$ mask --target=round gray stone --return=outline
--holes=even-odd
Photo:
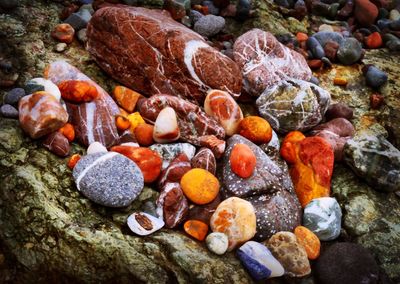
[[[215,35],[221,31],[224,28],[225,24],[225,20],[223,17],[212,15],[207,15],[203,17],[197,20],[197,21],[194,25],[194,30],[198,33],[203,36],[208,37]]]
[[[143,176],[138,166],[132,161],[119,153],[110,152],[108,153],[97,153],[84,156],[75,166],[73,172],[73,177],[77,186],[78,190],[82,192],[85,196],[94,202],[107,207],[123,207],[127,206],[133,202],[143,189],[144,183]]]

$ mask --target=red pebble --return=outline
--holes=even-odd
[[[310,60],[309,59],[308,64],[311,69],[317,69],[321,68],[323,64],[322,60],[316,59],[312,59],[314,60]]]
[[[75,31],[72,26],[66,23],[61,24],[57,25],[51,33],[51,35],[52,37],[60,42],[63,42],[68,44],[72,42],[74,37]]]
[[[378,94],[372,94],[370,97],[370,105],[372,109],[378,109],[383,105],[384,101],[384,97],[382,95]]]
[[[237,175],[242,178],[246,178],[250,177],[253,173],[256,165],[256,157],[250,147],[244,144],[236,144],[233,148],[230,157],[230,162],[232,171]]]
[[[369,36],[365,38],[364,42],[367,47],[371,49],[375,49],[381,47],[382,45],[382,38],[379,32],[375,32],[369,35]]]

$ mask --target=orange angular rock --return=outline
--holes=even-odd
[[[272,136],[272,129],[269,123],[264,119],[258,116],[248,116],[241,121],[239,125],[239,134],[256,144],[260,144],[267,143],[271,140]]]
[[[218,179],[212,174],[206,170],[198,168],[194,168],[187,172],[182,178],[180,182],[181,187],[186,197],[194,203],[200,205],[209,203],[214,200],[217,196],[219,192],[220,185]]]
[[[295,236],[296,234],[297,241],[299,244],[303,246],[306,251],[307,255],[310,260],[314,260],[317,259],[320,254],[320,246],[321,246],[319,238],[311,231],[307,228],[303,226],[297,226],[294,231]]]
[[[73,154],[70,158],[67,164],[68,167],[72,170],[75,166],[77,162],[81,159],[81,155],[77,154]]]
[[[67,138],[69,142],[72,142],[75,138],[75,130],[72,124],[68,123],[67,123],[62,127],[58,130],[61,134],[62,134]]]
[[[57,85],[61,93],[62,99],[75,103],[91,102],[99,96],[97,89],[94,85],[87,81],[73,80],[69,80],[61,82]]]
[[[117,152],[125,156],[135,162],[140,169],[143,175],[145,183],[149,183],[153,182],[157,179],[161,172],[162,160],[158,153],[147,148],[130,146],[125,146],[115,146],[111,148],[111,151]]]
[[[295,189],[297,195],[302,207],[305,207],[313,198],[326,197],[330,195],[330,186],[334,162],[334,153],[331,146],[327,141],[320,137],[305,137],[300,131],[293,131],[286,136],[282,144],[280,152],[282,157],[287,161],[290,167],[290,173]]]
[[[154,144],[153,136],[154,126],[149,124],[143,123],[141,124],[139,124],[135,129],[134,133],[138,143],[142,146],[146,146],[146,147],[151,145]]]
[[[66,23],[61,24],[57,25],[51,33],[51,35],[52,37],[60,42],[63,42],[68,44],[72,42],[74,37],[75,31],[72,26]]]
[[[136,106],[137,101],[142,97],[144,97],[142,95],[126,87],[122,86],[116,86],[113,91],[113,96],[116,100],[117,104],[130,113],[132,113],[134,110]]]
[[[184,223],[184,229],[187,234],[200,241],[203,241],[205,238],[207,234],[208,230],[208,225],[201,221],[197,220],[189,220]]]
[[[236,144],[233,148],[230,157],[230,164],[231,168],[234,173],[242,178],[246,178],[250,177],[253,173],[256,165],[256,157],[250,147],[245,144]]]

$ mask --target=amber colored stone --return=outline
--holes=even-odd
[[[382,38],[379,32],[375,32],[373,33],[372,33],[364,39],[364,42],[367,47],[371,49],[375,49],[381,47],[382,45]]]
[[[132,113],[134,110],[136,106],[137,101],[144,96],[126,87],[122,86],[116,86],[113,91],[113,96],[116,100],[117,104],[130,113]]]
[[[142,146],[146,146],[146,147],[151,145],[154,144],[153,135],[154,126],[149,124],[143,123],[137,126],[134,133],[138,143]]]
[[[74,37],[75,31],[72,26],[66,23],[61,24],[57,25],[51,33],[51,35],[52,37],[60,42],[63,42],[68,44],[72,42]]]
[[[61,133],[67,138],[69,142],[72,142],[75,138],[75,130],[72,124],[68,123],[67,123],[57,131],[59,131]]]
[[[281,147],[281,155],[288,163],[290,167],[290,173],[295,189],[298,198],[303,208],[314,198],[325,197],[330,195],[330,184],[333,171],[334,157],[334,153],[331,145],[324,139],[320,137],[305,137],[300,131],[293,131],[286,136]]]
[[[77,162],[81,159],[81,155],[77,154],[73,154],[70,158],[67,164],[68,167],[72,170],[75,166]]]
[[[318,59],[307,60],[308,66],[312,69],[317,69],[321,68],[323,64],[322,60]]]
[[[57,85],[61,93],[62,98],[67,101],[75,103],[90,102],[95,99],[99,96],[96,86],[87,81],[72,80],[68,80],[62,82]]]
[[[208,230],[208,225],[201,221],[197,220],[189,220],[184,223],[184,229],[187,234],[200,241],[203,241],[205,238],[207,234]]]
[[[233,148],[230,157],[230,165],[233,172],[240,177],[244,178],[248,178],[253,174],[256,164],[256,157],[250,147],[245,144],[236,144]]]
[[[206,170],[198,168],[196,168],[187,172],[182,178],[180,182],[183,191],[187,198],[196,204],[200,205],[209,203],[215,199],[218,194],[220,186],[217,178],[212,174]]]
[[[299,244],[303,246],[306,251],[307,255],[310,260],[314,260],[317,259],[320,254],[320,248],[321,246],[319,238],[311,231],[307,228],[303,226],[297,226],[294,231],[295,236],[296,234],[297,241]]]
[[[346,86],[348,83],[347,79],[343,77],[335,77],[333,82],[334,82],[335,85],[344,86]]]
[[[124,131],[130,128],[131,124],[128,118],[122,115],[117,115],[116,118],[116,126],[119,131]]]
[[[241,121],[239,125],[239,134],[256,144],[261,144],[270,142],[272,135],[272,129],[269,123],[264,119],[258,116],[248,116]]]
[[[147,148],[142,147],[126,146],[112,146],[111,151],[117,152],[125,156],[135,162],[140,169],[143,175],[145,183],[149,183],[153,182],[157,179],[161,172],[162,160],[158,153]]]
[[[383,105],[384,101],[384,97],[382,95],[378,94],[372,94],[370,97],[370,105],[372,109],[378,109]]]
[[[299,31],[296,35],[296,38],[298,42],[303,42],[307,41],[308,37],[308,35],[304,33],[300,32]]]
[[[132,133],[136,133],[135,132],[136,127],[140,124],[145,123],[144,119],[142,117],[139,112],[134,112],[136,113],[129,114],[127,117],[127,118],[130,122],[131,123],[130,130]]]

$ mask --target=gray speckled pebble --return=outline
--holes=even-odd
[[[327,197],[323,197],[314,199],[305,207],[303,217],[303,225],[309,229],[317,235],[320,240],[324,241],[328,241],[336,239],[339,236],[341,228],[341,220],[342,214],[341,209],[338,203],[335,198]]]
[[[98,153],[87,155],[80,159],[74,168],[73,173],[73,177],[78,189],[88,198],[94,202],[104,206],[113,207],[123,207],[127,206],[133,202],[143,189],[144,183],[143,175],[138,167],[134,162],[122,155],[114,152],[107,153]]]
[[[194,28],[195,31],[203,36],[208,37],[215,35],[221,31],[224,28],[225,24],[225,20],[223,17],[212,15],[207,15],[203,17],[202,17],[195,23]]]

